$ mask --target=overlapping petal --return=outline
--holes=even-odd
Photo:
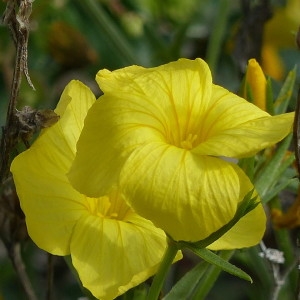
[[[120,182],[129,204],[140,214],[153,221],[154,224],[163,229],[175,240],[183,240],[194,241],[202,240],[227,223],[233,218],[238,205],[253,186],[245,174],[234,164],[229,163],[219,158],[199,156],[188,151],[161,143],[153,143],[137,148],[128,159],[121,173]],[[258,243],[264,232],[265,219],[262,206],[260,205],[248,216],[244,217],[244,221],[232,228],[232,232],[237,231],[241,234],[250,229],[249,223],[256,223],[258,228],[249,239]],[[237,239],[232,245],[226,244],[225,248],[239,248],[245,246],[244,241]],[[225,246],[225,239],[221,245]]]
[[[242,218],[228,231],[221,237],[213,243],[206,247],[212,250],[227,249],[237,249],[245,247],[250,247],[260,242],[263,237],[264,232],[266,224],[266,217],[265,212],[263,206],[259,203],[255,209],[251,211]],[[248,177],[244,173],[238,166],[233,166],[237,174],[240,179],[240,195],[244,195],[254,188]]]
[[[183,59],[160,67],[147,69],[136,66],[129,67],[111,72],[103,70],[98,73],[97,80],[104,93],[100,101],[94,105],[87,116],[86,123],[78,143],[78,154],[71,169],[69,177],[78,190],[90,196],[99,196],[116,181],[126,159],[135,148],[150,142],[160,141],[179,147],[184,147],[187,140],[192,139],[191,151],[200,155],[224,156],[237,158],[250,156],[267,147],[279,141],[289,133],[293,119],[293,113],[272,117],[254,105],[216,85],[212,84],[209,70],[206,64],[200,59],[193,61]]]
[[[117,180],[118,174],[131,151],[139,145],[155,140],[162,140],[168,143],[180,144],[189,128],[194,126],[194,119],[200,120],[209,104],[206,99],[210,99],[211,89],[211,75],[207,66],[199,61],[181,60],[177,63],[173,63],[157,68],[147,69],[136,66],[129,67],[112,72],[105,70],[100,71],[97,76],[97,80],[105,94],[91,109],[86,120],[86,125],[77,146],[78,153],[83,155],[76,156],[69,177],[79,190],[90,196],[100,195],[105,193],[104,181],[110,187],[111,183]],[[111,168],[101,168],[103,160]],[[86,154],[88,150],[91,160],[87,159]],[[90,174],[90,176],[80,176],[83,174]],[[188,118],[190,123],[184,121]],[[101,119],[101,127],[98,126]]]
[[[221,87],[214,85],[212,95],[214,104],[206,114],[202,124],[202,140],[195,148],[190,151],[202,155],[209,155],[230,157],[237,158],[248,157],[253,155],[261,150],[278,142],[291,132],[294,117],[294,113],[288,113],[275,116],[271,116],[254,105],[233,94]]]
[[[250,156],[282,139],[290,132],[293,120],[293,113],[274,117],[243,99],[212,83],[211,75],[206,63],[199,59],[193,61],[182,59],[163,66],[148,69],[134,66],[111,72],[104,70],[98,73],[97,80],[104,94],[99,102],[95,103],[88,113],[78,144],[76,157],[68,177],[77,190],[91,196],[103,195],[112,184],[117,183],[121,185],[128,202],[138,213],[152,221],[177,240],[195,241],[204,238],[225,224],[234,216],[238,204],[252,188],[248,178],[236,165],[220,160],[221,156],[237,158]],[[252,232],[251,243],[257,243],[262,236],[265,220],[261,205],[251,213],[252,219],[250,224],[246,222],[251,219],[247,216],[236,225],[225,237],[235,237],[235,233],[248,232],[253,223],[259,224],[260,230]],[[214,245],[231,248],[225,239]],[[237,247],[243,247],[242,243],[232,243]]]
[[[41,135],[33,145],[26,151],[22,153],[14,159],[11,168],[22,208],[25,214],[29,234],[36,244],[47,251],[57,255],[65,255],[69,254],[69,245],[73,227],[82,214],[85,210],[84,203],[85,197],[78,193],[70,184],[65,174],[69,168],[75,155],[76,147],[76,143],[82,129],[84,119],[89,107],[95,102],[95,98],[91,91],[79,82],[73,81],[67,86],[55,111],[60,116],[60,120],[50,128],[44,130]]]
[[[125,222],[121,224],[118,220],[110,219],[103,219],[92,216],[87,216],[89,217],[80,219],[75,228],[70,247],[72,255],[72,261],[75,268],[80,271],[79,275],[86,287],[88,287],[98,299],[109,300],[114,299],[128,290],[144,281],[157,271],[160,261],[158,258],[162,256],[165,243],[162,237],[162,232],[157,229],[155,231],[152,224],[144,219],[140,218],[140,227],[132,225],[131,223]],[[91,237],[93,237],[93,243],[91,243]]]
[[[163,231],[153,226],[151,222],[139,216],[128,207],[117,187],[111,187],[109,191],[105,196],[98,198],[90,198],[76,191],[69,182],[66,175],[75,156],[76,144],[84,123],[84,119],[88,110],[95,102],[95,98],[89,89],[79,82],[73,81],[66,88],[57,107],[56,111],[60,116],[60,120],[52,127],[44,130],[32,147],[15,158],[11,168],[22,207],[26,217],[26,221],[29,233],[35,243],[44,250],[57,255],[66,255],[71,254],[72,262],[84,286],[92,292],[99,299],[112,299],[123,293],[130,288],[135,286],[154,274],[163,255],[166,245],[166,238]]]

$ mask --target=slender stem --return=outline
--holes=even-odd
[[[203,280],[201,280],[199,284],[196,288],[194,293],[191,299],[195,300],[198,299],[205,299],[205,298],[213,286],[215,282],[220,274],[222,270],[218,267],[214,265],[211,265],[208,269],[205,276],[203,276]],[[220,253],[220,257],[227,261],[231,258],[234,253],[234,249],[230,251],[221,251]]]
[[[214,76],[217,63],[221,49],[221,45],[223,40],[224,34],[226,28],[226,24],[228,16],[230,0],[221,0],[219,5],[218,12],[215,22],[208,44],[206,59],[209,66],[213,75]]]
[[[26,295],[29,300],[37,300],[37,298],[33,289],[27,273],[26,274],[25,266],[22,259],[21,254],[21,250],[20,243],[14,243],[8,246],[5,242],[5,244],[7,248],[8,254],[13,264],[15,270],[22,285]]]
[[[167,248],[157,273],[154,278],[147,297],[147,300],[157,300],[159,296],[161,290],[166,276],[171,265],[178,251],[177,243],[172,240],[169,239]]]
[[[47,263],[48,267],[47,278],[47,287],[46,300],[50,300],[53,299],[53,286],[54,268],[54,257],[52,254],[48,253],[47,254]]]

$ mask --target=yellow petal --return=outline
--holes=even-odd
[[[294,118],[294,113],[288,113],[275,116],[271,116],[254,105],[218,86],[214,86],[212,92],[212,96],[214,104],[207,112],[205,117],[202,121],[202,126],[199,133],[202,137],[202,142],[195,146],[191,151],[200,155],[209,155],[231,157],[239,158],[252,156],[261,150],[278,142],[291,132]]]
[[[129,67],[111,72],[103,70],[98,73],[97,80],[105,94],[92,108],[88,114],[85,125],[77,146],[78,152],[68,178],[77,189],[90,196],[97,196],[105,194],[108,188],[118,180],[118,174],[131,151],[139,145],[155,140],[163,140],[168,143],[179,145],[185,140],[186,133],[192,128],[199,125],[201,118],[210,104],[209,100],[211,95],[212,79],[207,65],[200,58],[194,61],[183,59],[159,67],[147,69],[136,66]]]
[[[86,198],[71,187],[65,174],[68,170],[74,157],[76,149],[76,143],[83,125],[84,118],[89,107],[95,102],[95,98],[89,89],[81,83],[77,81],[72,81],[66,88],[62,95],[56,111],[60,116],[59,121],[50,128],[44,130],[31,148],[17,156],[14,160],[11,167],[22,209],[24,211],[29,234],[38,246],[49,252],[59,255],[64,255],[69,254],[69,245],[73,227],[76,222],[86,211],[83,204]]]
[[[293,113],[273,117],[256,106],[220,87],[212,84],[211,74],[205,62],[199,59],[194,61],[182,59],[175,62],[154,68],[146,69],[142,67],[133,66],[110,72],[104,69],[98,73],[97,80],[105,94],[93,106],[88,113],[83,131],[77,145],[77,154],[69,174],[69,179],[76,189],[85,194],[93,197],[104,195],[112,184],[117,183],[124,164],[131,153],[139,146],[154,142],[160,142],[189,150],[198,155],[225,156],[237,158],[251,156],[261,150],[281,140],[290,132],[293,121]]]
[[[262,239],[265,231],[266,225],[266,217],[264,209],[262,205],[263,204],[259,204],[255,209],[251,211],[237,222],[233,227],[220,238],[216,241],[206,248],[213,250],[230,249],[237,249],[241,248],[250,247],[259,243]],[[251,182],[239,168],[234,168],[243,183],[240,187],[242,189],[241,193],[242,195],[246,194],[249,190],[253,189]]]
[[[128,202],[138,214],[152,221],[157,227],[161,228],[175,240],[195,241],[202,240],[230,221],[233,217],[239,203],[243,198],[253,187],[246,175],[235,165],[218,158],[198,156],[188,151],[160,143],[152,143],[138,148],[134,151],[125,164],[120,176],[121,187]],[[257,235],[261,238],[264,228],[264,220],[258,224],[263,225],[258,232],[252,232],[253,238],[249,237],[249,241],[258,243]],[[241,227],[245,226],[247,231],[253,227],[252,222],[244,222]],[[233,245],[245,246],[242,242]]]
[[[206,248],[213,250],[230,249],[236,249],[250,247],[256,245],[260,242],[263,237],[266,226],[266,218],[264,210],[260,203],[254,210],[249,213],[244,217],[230,230],[226,233],[219,239]]]
[[[92,216],[80,219],[75,228],[71,243],[72,262],[75,268],[80,271],[79,276],[84,286],[90,290],[94,296],[98,299],[108,300],[113,299],[127,291],[129,289],[143,282],[150,277],[156,272],[165,250],[166,244],[164,233],[160,230],[154,228],[152,224],[148,221],[135,215],[135,219],[130,219],[125,222],[121,222],[111,219],[103,219]],[[139,223],[139,226],[134,226],[131,221]]]
[[[281,81],[284,77],[285,71],[285,67],[286,68],[284,63],[280,56],[278,49],[272,45],[267,43],[263,43],[265,44],[262,47],[262,67],[264,71],[264,73],[278,81]]]
[[[62,255],[71,254],[73,263],[84,286],[100,299],[112,299],[144,281],[155,273],[164,253],[166,246],[166,237],[163,231],[153,226],[151,222],[142,218],[132,211],[125,202],[118,189],[111,187],[109,195],[99,198],[89,198],[75,190],[68,181],[66,174],[75,156],[76,144],[84,122],[87,111],[95,102],[95,98],[88,88],[78,82],[71,82],[65,90],[57,107],[56,112],[60,114],[60,120],[53,126],[43,131],[32,147],[15,158],[12,165],[12,170],[22,208],[26,216],[26,221],[29,233],[35,243],[43,249],[53,254]],[[176,260],[180,259],[182,255],[178,253]]]

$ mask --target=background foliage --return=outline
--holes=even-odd
[[[272,77],[272,92],[275,99],[289,71],[299,62],[300,55],[296,45],[295,38],[300,21],[300,1],[275,1],[185,0],[122,0],[54,0],[52,1],[34,1],[31,19],[31,32],[29,40],[29,73],[37,91],[32,90],[24,79],[22,83],[18,105],[20,109],[26,104],[36,108],[54,108],[65,85],[72,79],[79,79],[89,86],[99,96],[100,92],[94,80],[95,74],[99,69],[106,68],[111,70],[133,64],[148,66],[156,66],[182,57],[193,58],[200,57],[205,59],[211,67],[215,82],[234,92],[239,92],[248,59],[253,57],[260,61],[265,72]],[[268,299],[274,288],[274,270],[268,261],[261,258],[258,254],[261,250],[256,247],[248,250],[237,251],[230,260],[245,270],[251,275],[254,281],[252,285],[225,273],[221,275],[208,295],[206,299],[233,299]],[[14,65],[15,53],[14,44],[7,27],[0,25],[0,124],[4,125]],[[47,273],[48,255],[34,245],[24,232],[22,236],[22,254],[26,268],[39,299],[45,299],[47,291]],[[65,260],[59,257],[54,257],[54,299],[77,299],[83,295],[74,275],[70,271]],[[4,246],[0,240],[0,299],[25,299],[19,282]],[[296,256],[296,229],[290,230],[282,229],[274,231],[269,223],[265,239],[266,246],[280,249],[291,258],[281,271],[287,271]],[[166,284],[167,290],[200,260],[187,252],[184,260],[174,266]],[[287,207],[293,202],[297,191],[297,181],[289,181],[279,198],[276,193],[269,193],[266,203],[273,199]],[[296,276],[289,272],[290,279],[277,299],[290,299]],[[287,88],[291,95],[287,110],[294,110],[296,99],[296,91],[291,83]],[[295,174],[295,170],[289,167],[277,178],[278,182],[285,182],[285,178],[291,179]],[[0,213],[1,237],[5,240],[5,221]],[[129,292],[125,298],[132,299],[133,295],[143,294],[143,289]],[[293,77],[297,87],[299,82],[299,71],[295,71]],[[7,3],[3,0],[0,4],[0,11],[4,12]],[[6,191],[2,190],[1,202],[5,201]],[[281,153],[287,151],[289,143]],[[214,272],[209,267],[207,272]],[[265,155],[262,160],[269,159]]]

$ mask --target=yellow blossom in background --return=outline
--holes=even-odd
[[[267,44],[263,45],[261,54],[262,58],[262,65],[263,69],[266,74],[274,79],[279,81],[283,79],[285,74],[285,67],[283,62],[280,56],[279,57],[278,49],[275,47],[266,43]]]
[[[44,130],[31,148],[21,154],[14,159],[11,169],[22,208],[25,214],[29,234],[35,243],[41,248],[55,255],[71,255],[72,262],[84,287],[90,290],[94,296],[100,299],[112,299],[144,281],[155,273],[166,248],[166,238],[163,231],[153,226],[151,222],[139,216],[130,209],[124,200],[122,194],[118,188],[113,185],[101,198],[89,198],[77,192],[70,184],[66,176],[75,156],[76,148],[76,143],[82,129],[84,120],[88,110],[95,102],[95,97],[89,89],[78,81],[72,81],[66,88],[55,111],[60,115],[60,120],[52,127]]]
[[[90,196],[100,196],[106,194],[112,184],[119,184],[128,204],[139,214],[152,221],[175,240],[196,241],[204,239],[230,221],[244,197],[253,187],[245,173],[234,163],[227,159],[251,156],[257,152],[281,140],[290,132],[293,119],[293,113],[272,117],[252,104],[221,87],[213,84],[210,71],[206,63],[200,59],[193,60],[181,59],[175,62],[153,68],[133,66],[114,71],[102,70],[97,74],[97,81],[104,94],[89,110],[82,133],[77,144],[77,154],[69,174],[69,178],[76,189]],[[229,249],[247,247],[258,243],[264,233],[266,219],[262,205],[258,204],[256,208],[245,216],[223,236],[207,248],[214,249]]]
[[[287,0],[286,6],[275,9],[273,17],[266,23],[264,30],[264,36],[262,50],[262,66],[264,73],[268,75],[277,80],[282,80],[286,71],[281,57],[280,56],[280,51],[286,49],[297,49],[295,39],[296,32],[298,31],[300,16],[300,0]]]
[[[254,59],[250,59],[248,62],[245,81],[245,93],[244,97],[247,98],[247,93],[249,89],[251,94],[252,99],[247,99],[251,102],[263,110],[266,110],[266,94],[267,82],[264,74],[258,62]]]

